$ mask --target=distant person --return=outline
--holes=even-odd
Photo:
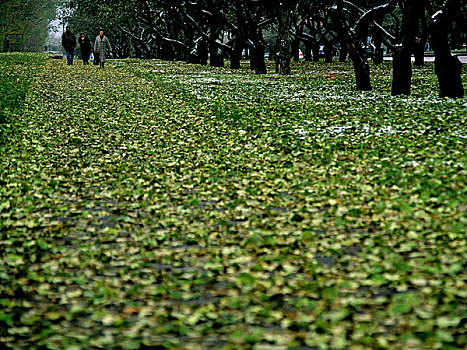
[[[92,49],[92,47],[89,38],[83,33],[81,33],[78,42],[80,46],[82,59],[83,61],[83,65],[85,65],[89,64],[89,60]]]
[[[75,36],[71,31],[69,26],[67,26],[65,31],[62,36],[62,45],[64,48],[66,52],[67,62],[68,65],[73,65],[74,51],[76,44],[76,40]]]
[[[99,35],[97,36],[95,40],[94,47],[95,55],[98,55],[99,60],[100,68],[104,68],[104,65],[106,61],[106,56],[107,50],[111,52],[112,52],[112,48],[108,39],[105,35],[104,37],[104,32],[101,30]]]
[[[9,52],[10,50],[10,43],[6,35],[5,35],[3,39],[3,46],[4,52]]]

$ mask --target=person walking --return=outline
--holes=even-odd
[[[99,56],[100,68],[104,68],[104,64],[106,61],[106,54],[107,50],[111,52],[112,52],[112,48],[108,39],[105,35],[104,37],[104,32],[101,30],[99,35],[96,37],[94,45],[94,49],[95,53]]]
[[[64,48],[66,52],[67,62],[68,65],[73,65],[74,51],[76,44],[76,40],[75,36],[71,31],[69,26],[67,26],[65,31],[62,36],[62,45]]]
[[[10,50],[10,43],[6,35],[4,35],[3,42],[3,48],[4,52],[9,52]]]
[[[85,65],[89,64],[89,60],[92,49],[92,47],[89,38],[83,33],[81,33],[78,42],[80,46],[82,59],[83,61],[83,65]]]

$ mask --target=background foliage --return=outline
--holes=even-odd
[[[54,0],[50,1],[42,0],[7,0],[2,2],[1,6],[0,25],[0,35],[2,39],[5,34],[24,34],[23,50],[28,51],[43,51],[48,34],[48,26],[51,21],[56,18],[56,13],[57,7],[66,1],[60,0]]]

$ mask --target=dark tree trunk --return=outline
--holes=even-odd
[[[222,26],[221,22],[221,18],[215,15],[210,17],[208,22],[209,24],[209,38],[208,42],[209,44],[209,58],[210,66],[219,67],[224,67],[223,55],[219,52],[219,48],[216,42],[221,35]]]
[[[299,45],[300,41],[297,39],[296,39],[292,41],[291,46],[292,53],[292,57],[295,62],[299,62],[300,55],[299,52]]]
[[[419,66],[423,66],[425,62],[424,61],[425,52],[424,51],[425,46],[425,42],[423,42],[419,39],[417,39],[414,45],[414,49],[413,50],[415,61],[414,60],[414,65]]]
[[[411,87],[412,67],[411,56],[418,29],[420,17],[420,5],[418,0],[408,0],[405,4],[404,12],[402,17],[401,34],[401,44],[397,45],[393,57],[393,77],[391,94],[395,96],[403,94],[406,95],[410,95]]]
[[[243,44],[239,41],[241,40],[237,40],[233,45],[233,49],[231,53],[230,62],[230,68],[233,69],[239,69],[241,65],[241,58],[243,50]]]
[[[312,61],[312,46],[311,42],[307,40],[306,42],[305,40],[305,46],[304,57],[305,61],[309,62]]]
[[[431,32],[431,43],[435,53],[435,72],[438,78],[440,89],[440,96],[455,98],[464,96],[464,90],[461,77],[462,69],[462,64],[457,57],[451,55],[448,39],[449,32],[449,28],[452,23],[456,13],[459,9],[460,3],[456,3],[456,0],[449,0],[444,3],[442,11],[438,12],[434,17]]]
[[[374,52],[373,56],[373,60],[374,64],[378,65],[382,63],[384,58],[384,54],[382,46],[383,40],[382,35],[380,31],[376,31],[373,35]],[[378,24],[382,25],[384,20],[384,16],[381,16],[374,21]]]
[[[213,42],[211,42],[210,45],[209,56],[210,54],[210,66],[217,67],[224,67],[224,62],[221,52],[220,54],[217,45]]]
[[[439,84],[440,88],[440,97],[447,97],[456,98],[464,96],[464,90],[461,77],[462,69],[462,64],[458,57],[454,56],[448,56],[441,58],[442,55],[435,55],[435,71],[438,77]]]
[[[252,70],[259,74],[266,74],[267,70],[265,62],[264,57],[265,50],[263,45],[258,43],[255,43],[255,48],[250,51],[250,66]]]
[[[263,43],[262,30],[261,28],[257,28],[254,23],[251,29],[250,27],[250,38],[255,46],[249,50],[250,64],[250,68],[259,74],[266,74],[267,70],[264,58],[265,48]]]
[[[331,13],[331,18],[337,31],[341,45],[345,45],[349,53],[350,58],[352,61],[354,69],[356,81],[356,90],[367,91],[372,90],[370,78],[370,71],[368,63],[364,56],[363,51],[359,42],[352,34],[350,28],[348,28],[343,19],[342,10],[342,1],[338,1],[337,6]]]
[[[319,62],[319,50],[320,46],[318,42],[317,42],[313,43],[312,51],[313,53],[313,61],[315,62]]]
[[[347,58],[348,52],[346,45],[341,44],[340,46],[339,57],[339,62],[345,62]]]
[[[170,61],[175,59],[175,52],[173,46],[164,41],[162,41],[161,59],[163,60]]]
[[[297,26],[296,27],[296,34],[293,41],[291,45],[292,49],[292,55],[293,59],[295,62],[299,62],[300,58],[300,46],[301,38],[303,34],[303,25],[299,25]],[[295,17],[295,21],[297,20]]]
[[[384,59],[384,54],[383,49],[381,45],[381,43],[377,44],[379,45],[375,45],[375,49],[373,57],[373,60],[374,64],[378,65],[382,63]]]
[[[377,34],[373,35],[374,43],[374,49],[373,60],[374,64],[378,65],[382,63],[383,61],[384,55],[382,45],[382,41],[381,34],[378,32]]]
[[[368,63],[363,54],[359,46],[357,46],[353,43],[349,43],[347,46],[351,60],[352,60],[356,78],[356,86],[357,90],[368,91],[372,90],[370,78],[370,71]]]
[[[199,58],[199,63],[202,65],[207,65],[208,63],[208,55],[209,57],[208,50],[208,46],[205,40],[203,39],[201,39],[198,45],[198,49],[197,50]]]
[[[414,64],[417,66],[423,66],[425,63],[424,57],[425,53],[425,46],[427,42],[429,34],[428,28],[427,27],[426,18],[424,14],[425,13],[421,13],[421,31],[420,35],[416,38],[414,48],[414,52],[415,60]]]
[[[274,45],[270,44],[269,47],[269,53],[268,60],[270,61],[274,61],[275,59],[275,50]]]
[[[333,56],[334,54],[334,49],[332,44],[330,43],[332,42],[328,42],[324,45],[323,49],[326,63],[332,63]]]
[[[257,26],[256,23],[251,23],[249,28],[250,38],[254,45],[249,51],[250,63],[250,68],[259,74],[266,74],[267,70],[264,58],[265,50],[263,37],[262,33],[262,29]]]
[[[411,85],[412,70],[411,55],[411,51],[409,48],[405,48],[401,45],[398,45],[395,50],[393,57],[393,75],[392,90],[391,94],[394,96],[403,94],[410,95]]]
[[[246,30],[246,22],[243,11],[243,7],[241,3],[237,2],[235,9],[236,11],[236,15],[238,20],[238,24],[237,37],[233,45],[230,60],[230,65],[231,69],[239,69],[241,66],[241,62],[243,50],[244,49],[247,35]]]
[[[279,29],[276,45],[276,55],[275,59],[276,67],[276,73],[283,75],[290,75],[291,45],[291,40],[289,32],[289,12],[285,9],[281,9],[278,15]]]

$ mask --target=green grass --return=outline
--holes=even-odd
[[[467,344],[466,305],[467,290],[465,117],[467,110],[467,99],[439,99],[433,64],[414,68],[413,96],[390,97],[391,63],[371,67],[374,92],[355,92],[351,63],[294,63],[291,76],[255,75],[245,67],[237,71],[162,61],[117,60],[100,70],[93,66],[70,66],[52,60],[34,70],[37,78],[30,87],[22,112],[14,115],[15,129],[0,162],[0,342],[14,348],[87,349],[91,348],[242,349],[364,349],[463,349]]]
[[[10,129],[11,115],[16,113],[20,113],[24,105],[24,101],[31,82],[40,65],[42,65],[46,56],[34,54],[0,54],[0,141],[0,145],[4,142]]]

